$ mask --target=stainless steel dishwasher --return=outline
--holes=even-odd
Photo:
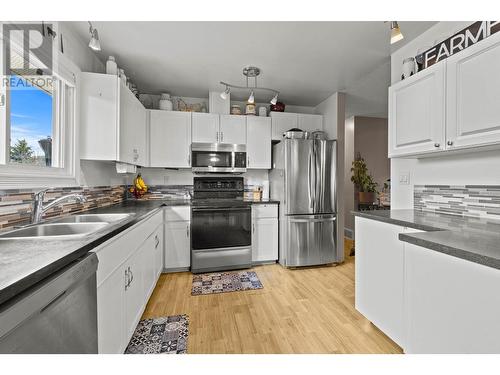
[[[96,273],[98,261],[96,254],[91,253],[72,263],[39,283],[20,295],[0,306],[0,353],[24,353],[28,354],[69,353],[97,353],[98,348],[97,335],[97,304]]]

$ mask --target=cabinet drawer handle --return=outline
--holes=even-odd
[[[254,234],[255,232],[255,223],[252,224],[252,230]]]
[[[440,143],[435,143],[434,146],[435,147],[437,148],[440,147]]]
[[[216,142],[219,142],[219,132],[216,132]]]
[[[129,266],[128,268],[130,276],[130,280],[129,285],[133,282],[134,278],[132,270],[131,270]]]
[[[127,290],[130,283],[128,271],[126,268],[125,273],[125,290]]]
[[[250,164],[249,157],[250,156],[247,156],[247,166],[248,168]]]
[[[158,236],[159,235],[155,235],[155,249],[158,248],[159,242],[160,242]]]
[[[188,153],[188,164],[190,167],[191,163],[191,155],[192,154]]]
[[[186,228],[186,234],[189,239],[189,233],[190,231],[189,224]]]
[[[448,141],[447,144],[448,146],[452,146],[453,145],[453,141]]]

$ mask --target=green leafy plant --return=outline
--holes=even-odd
[[[356,159],[352,162],[351,172],[352,172],[351,180],[360,192],[374,193],[378,193],[377,188],[378,184],[374,181],[372,176],[368,173],[368,169],[365,161],[358,152]]]
[[[10,147],[10,158],[12,162],[23,163],[31,163],[35,161],[34,152],[32,148],[30,147],[25,139],[19,139],[15,145]]]

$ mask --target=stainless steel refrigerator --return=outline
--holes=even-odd
[[[281,264],[287,267],[295,267],[325,264],[343,261],[343,255],[339,251],[337,245],[336,184],[336,172],[337,148],[336,141],[312,139],[285,139],[273,147],[273,168],[270,175],[271,198],[280,200],[280,249],[279,260]]]

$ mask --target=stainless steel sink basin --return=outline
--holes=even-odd
[[[54,221],[54,223],[110,223],[122,220],[127,218],[131,216],[130,214],[85,214],[81,215],[77,215],[65,217]]]
[[[53,223],[49,224],[43,224],[30,226],[1,234],[0,239],[47,238],[55,238],[84,236],[97,231],[110,224],[107,223],[74,223],[70,224],[60,223]]]

